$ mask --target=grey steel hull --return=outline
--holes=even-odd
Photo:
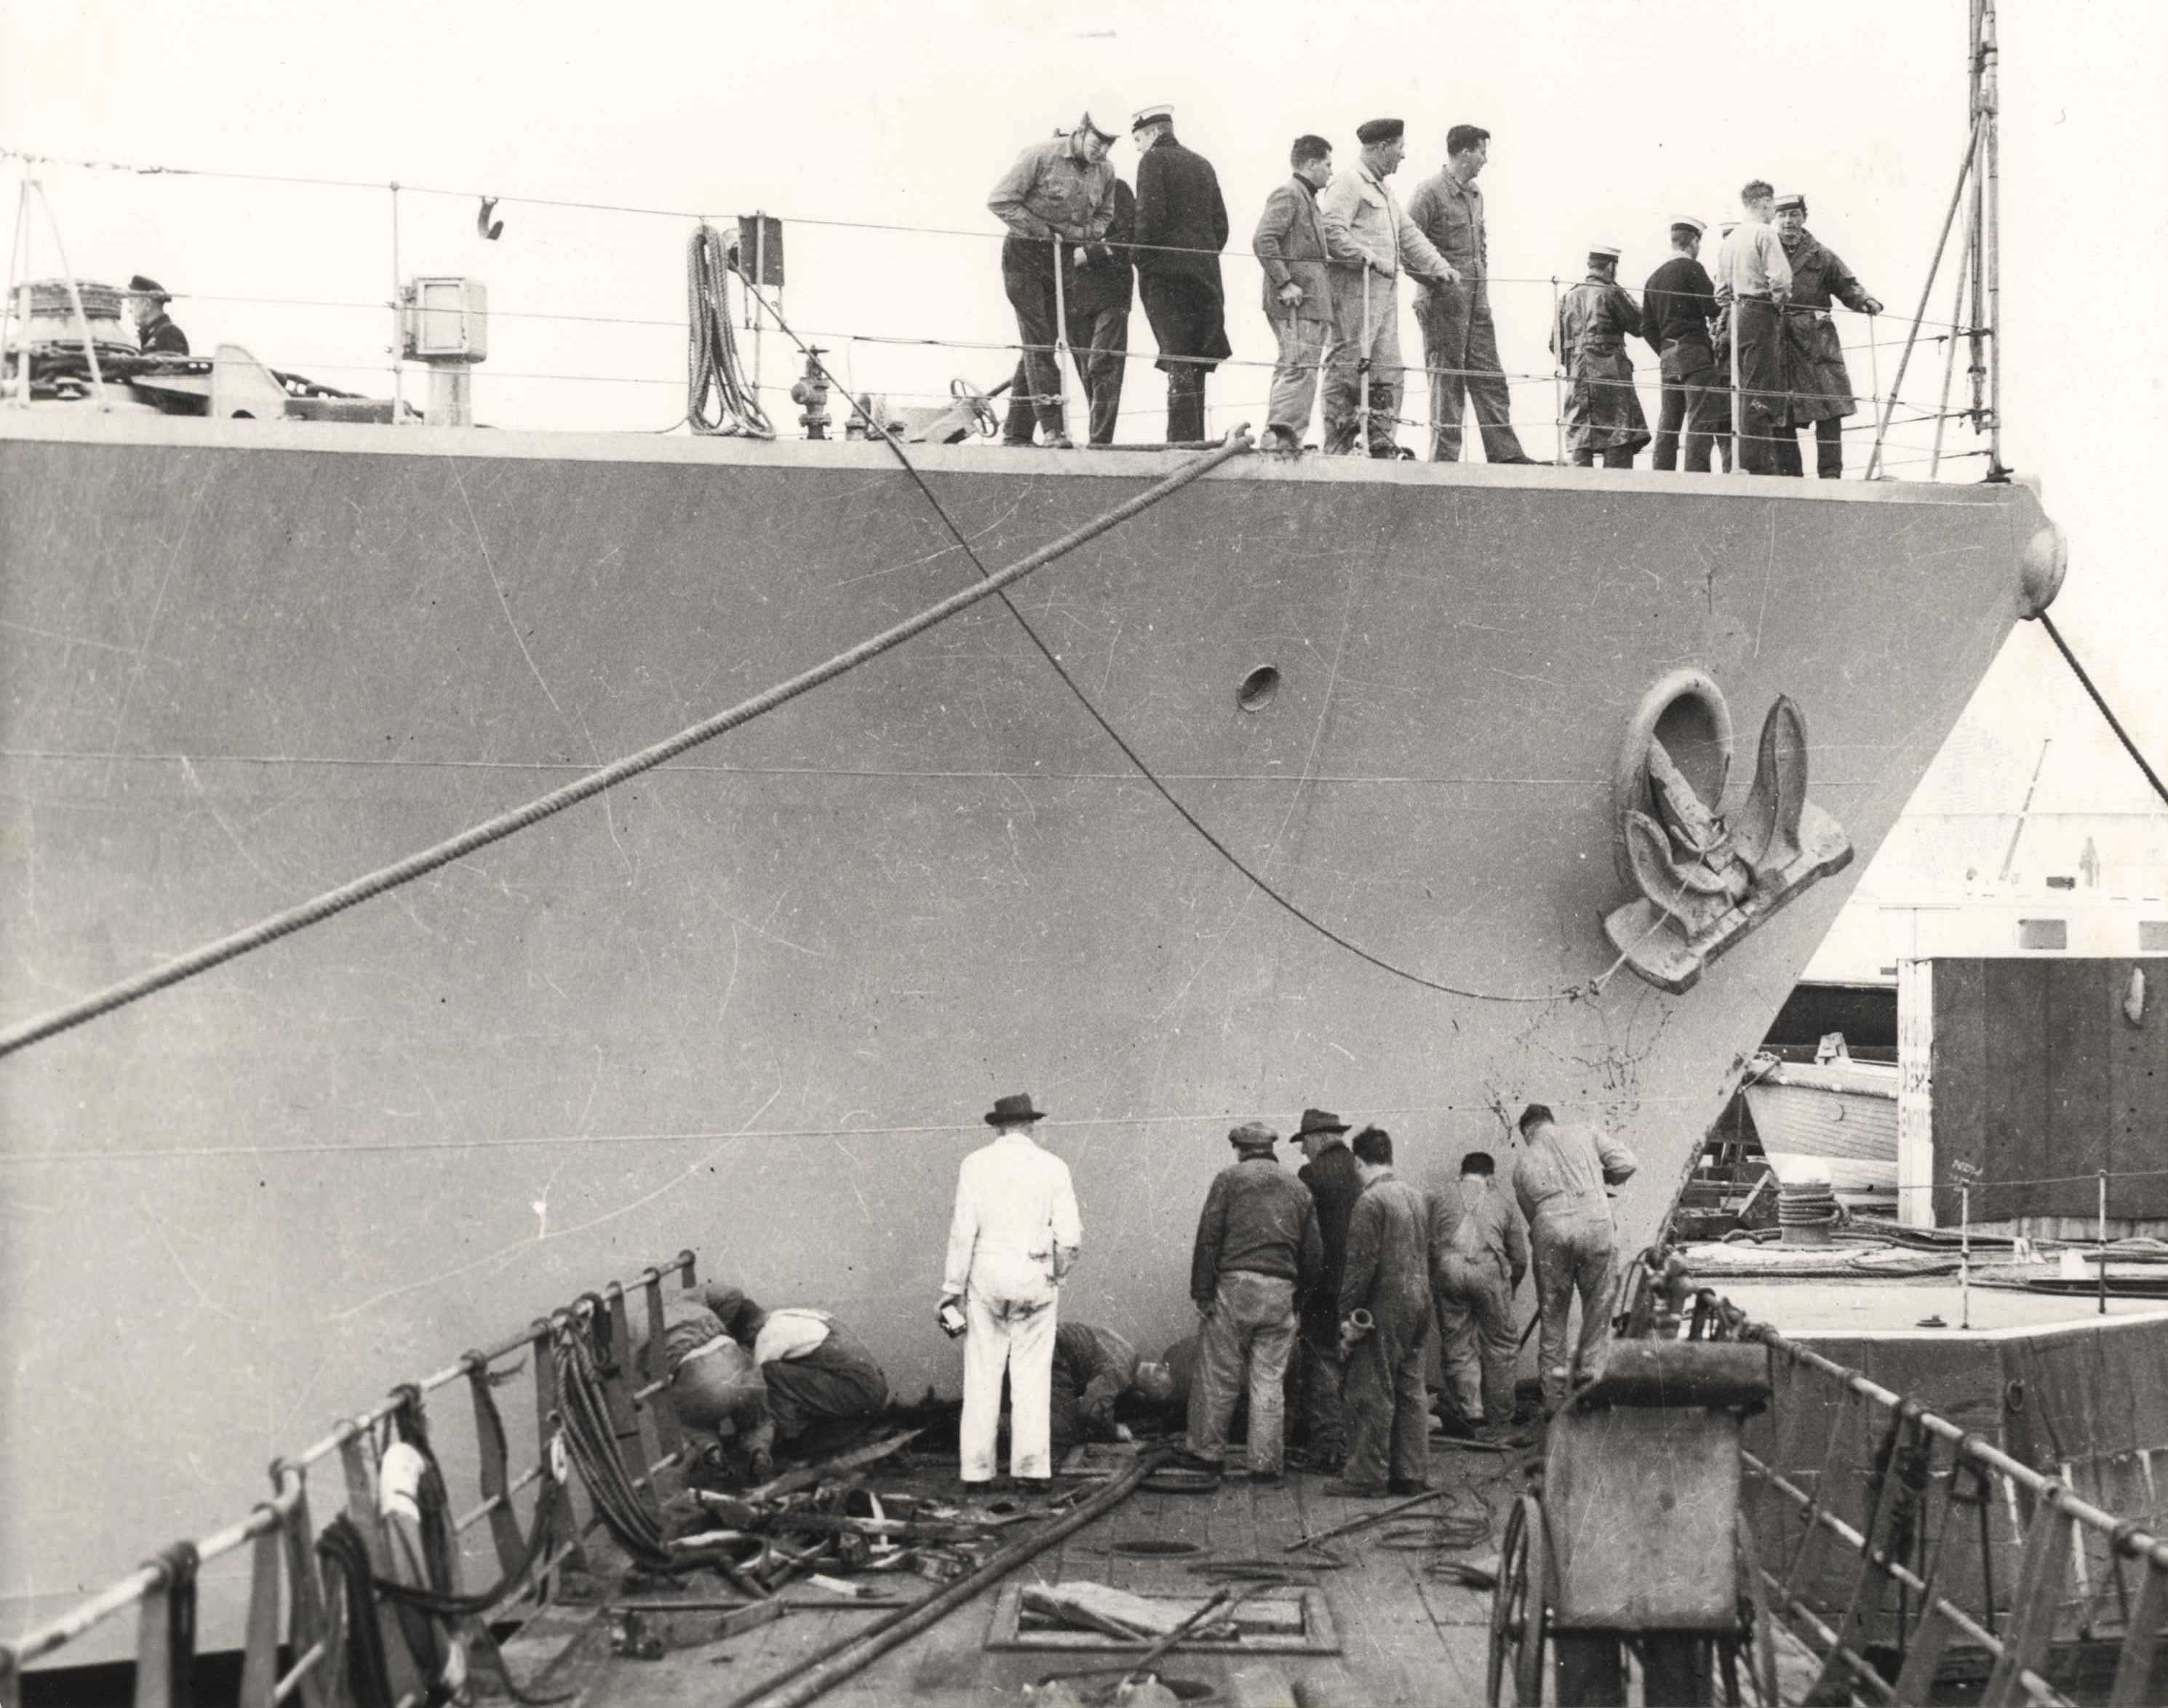
[[[1177,795],[1300,907],[1387,961],[1490,996],[1575,991],[1612,965],[1602,919],[1629,896],[1613,861],[1613,774],[1625,726],[1651,683],[1687,665],[1718,680],[1740,726],[1735,794],[1752,769],[1752,733],[1779,692],[1809,720],[1815,799],[1839,819],[1859,854],[1671,996],[1619,972],[1598,995],[1511,1002],[1437,995],[1353,957],[1270,903],[1141,782],[993,603],[704,751],[408,889],[0,1064],[0,1310],[13,1378],[0,1391],[0,1623],[15,1626],[138,1559],[146,1535],[193,1533],[247,1509],[269,1456],[598,1278],[686,1245],[763,1298],[832,1307],[884,1352],[898,1392],[954,1387],[958,1360],[932,1321],[954,1169],[996,1093],[1030,1089],[1081,1196],[1087,1250],[1062,1308],[1155,1345],[1183,1331],[1193,1219],[1232,1122],[1325,1105],[1394,1131],[1405,1173],[1427,1186],[1469,1148],[1508,1148],[1502,1116],[1531,1098],[1618,1131],[1644,1161],[1618,1207],[1629,1247],[1649,1239],[1746,1058],[2004,639],[2039,508],[2027,491],[1248,459],[1022,584],[1018,605]],[[0,1020],[14,1022],[409,851],[731,703],[935,600],[972,573],[880,448],[0,416],[0,867],[7,888]],[[991,566],[1008,562],[1142,487],[1175,457],[927,450],[929,480]],[[1270,703],[1244,711],[1236,686],[1260,665],[1282,672]]]

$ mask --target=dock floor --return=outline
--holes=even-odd
[[[1275,1557],[1323,1593],[1340,1644],[1339,1654],[1178,1654],[1164,1666],[1169,1676],[1210,1683],[1223,1704],[1237,1668],[1267,1667],[1280,1673],[1306,1708],[1386,1708],[1386,1705],[1479,1704],[1484,1700],[1490,1594],[1434,1577],[1427,1568],[1442,1558],[1493,1565],[1505,1516],[1533,1453],[1506,1455],[1437,1448],[1431,1478],[1445,1493],[1429,1506],[1331,1545],[1346,1567],[1305,1573],[1288,1543],[1390,1504],[1325,1496],[1326,1474],[1294,1472],[1278,1487],[1256,1487],[1232,1474],[1209,1494],[1166,1494],[1141,1489],[1016,1573],[1007,1583],[1090,1579],[1143,1594],[1209,1595],[1218,1583],[1192,1567],[1209,1561]],[[975,1707],[1027,1701],[1027,1687],[1051,1675],[1119,1666],[1122,1653],[987,1649],[999,1600],[997,1586],[879,1659],[821,1699],[833,1708],[879,1708],[904,1701]],[[600,1708],[720,1708],[875,1616],[826,1610],[795,1613],[733,1638],[674,1651],[656,1662],[612,1656],[581,1697]],[[1426,1513],[1489,1515],[1490,1540],[1447,1552],[1424,1547],[1411,1533]],[[1114,1552],[1121,1543],[1145,1539],[1193,1545],[1196,1554],[1139,1558]],[[893,1594],[916,1599],[935,1587],[916,1576],[892,1579]],[[954,1483],[924,1474],[883,1484],[938,1492]]]

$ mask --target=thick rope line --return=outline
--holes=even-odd
[[[871,660],[1134,517],[1251,448],[1246,438],[1237,438],[1186,463],[1168,477],[975,586],[967,586],[874,636],[701,723],[432,846],[36,1019],[0,1032],[2,1058],[258,949],[436,870],[587,799],[762,715]]]
[[[1310,915],[1249,866],[1184,804],[1108,719],[1006,593],[1000,597],[1022,630],[1082,708],[1145,780],[1205,843],[1275,905],[1340,948],[1381,971],[1437,993],[1475,1000],[1517,1004],[1545,1004],[1595,996],[1628,960],[1625,953],[1592,980],[1540,993],[1504,993],[1478,990],[1436,980],[1383,958]],[[864,421],[869,436],[885,443],[956,544],[982,578],[991,573],[902,447],[899,439],[872,418],[759,290],[740,273],[746,289],[773,315],[778,326]]]
[[[2048,613],[2043,610],[2038,613],[2038,619],[2083,687],[2159,798],[2168,804],[2168,787],[2149,763],[2062,636]]]

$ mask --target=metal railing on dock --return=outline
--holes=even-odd
[[[2087,1700],[2129,1705],[2160,1700],[2150,1680],[2168,1605],[2168,1539],[2105,1508],[1949,1419],[1787,1336],[1706,1288],[1695,1292],[1678,1327],[1686,1338],[1760,1342],[1778,1361],[1779,1405],[1815,1395],[1825,1408],[1809,1431],[1824,1442],[1821,1469],[1809,1473],[1778,1463],[1774,1426],[1741,1458],[1749,1483],[1762,1490],[1760,1557],[1751,1564],[1755,1604],[1788,1627],[1821,1664],[1809,1700],[1924,1703],[1937,1683],[1968,1661],[1985,1676],[1979,1700],[1987,1708],[2023,1701],[2066,1705],[2076,1700],[2075,1674],[2114,1643],[2113,1679],[2091,1679]],[[1837,1458],[1847,1439],[1876,1441],[1861,1487],[1848,1488]],[[1788,1514],[1789,1536],[1778,1538],[1777,1514]]]
[[[423,1593],[457,1597],[460,1539],[486,1520],[500,1579],[492,1589],[463,1600],[463,1615],[477,1620],[524,1595],[545,1603],[598,1520],[591,1498],[566,1471],[556,1443],[562,1402],[555,1347],[567,1331],[591,1334],[605,1355],[595,1361],[610,1425],[621,1442],[638,1441],[640,1464],[633,1483],[642,1488],[682,1458],[686,1445],[672,1408],[653,1403],[669,1376],[639,1381],[635,1338],[659,1345],[664,1334],[664,1277],[675,1274],[681,1289],[696,1285],[696,1255],[689,1249],[624,1282],[614,1281],[485,1349],[470,1351],[428,1376],[396,1387],[382,1403],[340,1424],[296,1455],[271,1462],[272,1495],[243,1519],[199,1540],[179,1542],[65,1614],[0,1645],[0,1708],[20,1708],[24,1669],[134,1608],[138,1618],[133,1702],[140,1708],[187,1701],[196,1656],[196,1579],[203,1565],[251,1549],[239,1700],[243,1708],[270,1708],[291,1700],[314,1708],[337,1700],[329,1681],[343,1664],[350,1608],[366,1604],[385,1628],[385,1652],[395,1699],[404,1705],[424,1700],[428,1689],[401,1631],[401,1607],[370,1583],[364,1603],[342,1571],[324,1567],[309,1501],[309,1472],[336,1454],[343,1476],[343,1518],[360,1536],[372,1579],[407,1582]],[[471,1397],[477,1501],[442,1520],[451,1546],[434,1572],[451,1581],[437,1583],[405,1521],[387,1516],[382,1471],[389,1440],[419,1441],[433,1468],[422,1413],[425,1398],[464,1380]],[[531,1357],[534,1371],[535,1458],[518,1471],[495,1392]],[[645,1334],[635,1337],[629,1297],[642,1297]],[[517,1502],[537,1487],[523,1532]]]

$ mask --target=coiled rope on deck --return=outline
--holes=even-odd
[[[689,241],[688,254],[688,384],[686,422],[695,433],[773,439],[776,432],[741,363],[731,314],[727,285],[732,270],[729,251],[720,234],[703,220]]]
[[[648,771],[865,664],[1133,518],[1252,447],[1239,432],[1221,445],[1192,459],[1161,481],[975,585],[964,587],[872,637],[697,724],[431,846],[37,1018],[0,1032],[0,1057],[7,1056],[262,947],[442,867]]]

